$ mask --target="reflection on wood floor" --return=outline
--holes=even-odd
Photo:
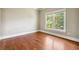
[[[41,32],[36,32],[34,33],[33,33],[26,35],[19,36],[11,38],[5,39],[0,41],[0,50],[79,50],[79,43],[77,42],[75,42],[65,39],[54,36]]]

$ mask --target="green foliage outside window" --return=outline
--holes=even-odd
[[[64,12],[58,12],[53,14],[47,15],[46,26],[48,29],[59,29],[63,30],[64,28]]]
[[[64,29],[64,13],[56,13],[55,20],[55,28],[58,29]]]
[[[47,24],[46,24],[48,29],[51,29],[53,26],[53,22],[52,21],[53,17],[50,15],[48,15],[47,18]]]

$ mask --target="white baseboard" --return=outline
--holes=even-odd
[[[31,33],[38,32],[38,31],[47,33],[53,35],[57,36],[71,40],[79,42],[79,39],[72,37],[67,36],[59,34],[49,32],[42,30],[37,30],[33,31],[21,33],[16,34],[8,36],[0,37],[0,40],[8,38],[14,37],[27,34]]]
[[[39,31],[37,30],[33,31],[27,32],[15,34],[13,35],[0,37],[0,40],[8,38],[14,37],[27,34],[37,32]]]
[[[64,35],[53,33],[42,30],[38,30],[41,32],[47,33],[53,35],[64,38],[71,40],[78,42],[79,42],[79,39],[72,37]]]

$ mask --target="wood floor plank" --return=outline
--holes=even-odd
[[[33,33],[26,35],[19,36],[15,37],[2,40],[0,40],[0,50],[79,50],[79,42],[76,42],[72,41],[62,38],[61,38],[54,36],[41,32],[37,32]]]

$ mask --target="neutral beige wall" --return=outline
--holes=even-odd
[[[41,29],[40,28],[40,13],[38,9],[37,13],[38,11],[37,18],[38,21],[37,22],[37,30]]]
[[[68,8],[67,11],[67,35],[74,36],[79,38],[79,9],[77,8]]]
[[[71,9],[67,8],[66,11],[66,25],[67,29],[66,27],[66,33],[58,32],[59,31],[47,30],[45,28],[45,13],[49,12],[53,12],[55,10],[62,9],[60,8],[49,8],[51,9],[47,8],[49,9],[40,10],[40,30],[48,31],[49,32],[58,34],[71,36],[74,37],[79,38],[79,9],[77,9],[71,8],[73,9],[69,8]]]
[[[1,8],[0,10],[0,38],[2,33],[1,22]]]
[[[66,15],[67,26],[65,27],[67,27],[66,31],[68,31],[66,33],[58,32],[59,31],[54,31],[50,30],[49,32],[49,30],[45,30],[45,13],[54,11],[55,10],[62,9],[60,8],[52,8],[44,9],[40,11],[37,12],[37,10],[32,8],[23,8],[25,9],[21,8],[17,9],[19,8],[8,8],[10,9],[6,8],[8,9],[5,8],[4,9],[0,9],[0,33],[4,32],[3,33],[3,37],[4,36],[16,35],[16,34],[28,32],[38,30],[36,29],[41,30],[48,31],[48,32],[60,34],[71,36],[78,38],[79,38],[79,26],[78,28],[79,24],[79,9],[73,9],[75,8],[71,9],[68,8],[66,11],[67,12]],[[1,33],[0,36],[2,35]]]
[[[3,28],[4,26],[3,36],[7,36],[14,35],[21,33],[27,33],[25,32],[35,31],[37,28],[37,13],[36,9],[30,8],[23,8],[25,9],[21,8],[8,8],[10,9],[6,8],[8,9],[5,8],[1,11],[3,11],[3,16],[2,14],[3,18],[3,22],[4,24]]]

